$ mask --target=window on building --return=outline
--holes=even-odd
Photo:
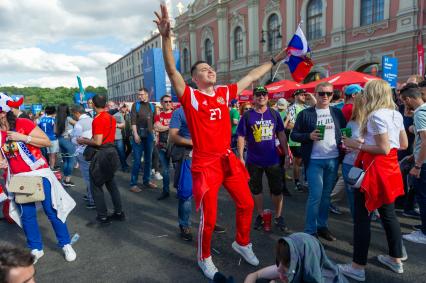
[[[369,25],[383,20],[384,18],[384,0],[361,0],[361,22],[360,20],[361,25]]]
[[[234,55],[235,59],[239,59],[243,57],[243,32],[241,27],[237,27],[234,32]]]
[[[182,54],[183,60],[183,72],[185,73],[189,71],[189,53],[187,48],[184,48],[183,51],[183,56]]]
[[[317,39],[321,37],[322,35],[322,23],[323,19],[322,8],[322,0],[310,0],[307,6],[307,39],[310,40]]]
[[[205,60],[208,63],[206,64],[212,65],[213,63],[213,52],[212,48],[213,48],[211,40],[209,38],[205,40],[204,44]]]
[[[280,31],[278,15],[274,13],[268,18],[267,25],[268,51],[270,51],[275,50],[279,48],[279,40],[281,39],[280,35]]]
[[[158,45],[158,42],[155,42],[155,46],[157,49]]]

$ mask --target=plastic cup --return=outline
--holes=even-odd
[[[344,137],[350,138],[352,137],[352,133],[351,128],[342,128],[341,130],[342,136],[346,136]]]
[[[269,209],[265,209],[262,216],[263,218],[263,225],[264,231],[268,232],[272,230],[272,211]]]
[[[316,128],[319,132],[320,134],[320,140],[323,140],[324,139],[325,129],[325,125],[317,125]]]

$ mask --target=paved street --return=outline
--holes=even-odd
[[[145,190],[138,194],[128,192],[127,187],[129,178],[128,174],[118,173],[117,181],[121,189],[123,204],[127,218],[126,222],[112,224],[106,227],[100,227],[94,222],[95,211],[86,209],[82,198],[84,194],[83,183],[80,177],[73,178],[77,186],[68,190],[78,203],[76,208],[68,219],[70,234],[79,233],[80,239],[74,246],[78,254],[77,261],[70,263],[65,262],[61,250],[57,248],[53,231],[44,214],[39,211],[39,220],[45,246],[45,256],[36,264],[37,282],[207,282],[196,264],[196,241],[188,243],[179,239],[177,220],[177,201],[174,190],[171,198],[161,202],[156,200],[161,190]],[[424,267],[426,247],[406,242],[409,258],[404,267],[405,271],[404,275],[398,275],[383,268],[374,257],[387,251],[384,233],[379,223],[375,221],[372,228],[372,236],[367,273],[367,282],[402,283],[426,282],[426,271]],[[243,282],[246,274],[256,269],[245,263],[231,248],[235,225],[235,209],[232,201],[226,191],[222,190],[220,194],[218,222],[227,228],[227,233],[214,235],[212,244],[214,261],[219,270],[227,275],[233,275],[237,282]],[[351,260],[352,247],[350,243],[352,236],[352,227],[348,210],[344,209],[344,216],[330,216],[330,229],[338,236],[338,241],[331,243],[322,241],[329,257],[338,262],[347,262]],[[255,251],[263,267],[274,263],[274,243],[281,235],[277,230],[272,233],[253,231],[252,236]],[[293,197],[286,199],[285,214],[286,220],[292,231],[301,231],[303,227],[306,193],[293,193]],[[1,239],[25,247],[25,237],[19,227],[0,221],[0,231]],[[402,232],[407,233],[416,221],[401,217]],[[194,212],[192,218],[196,229],[198,222],[198,215]],[[270,206],[269,197],[265,203]]]

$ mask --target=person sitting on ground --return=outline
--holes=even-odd
[[[248,275],[243,283],[253,283],[258,282],[262,279],[274,280],[279,280],[279,282],[297,283],[301,282],[336,283],[347,283],[348,281],[333,262],[328,258],[322,245],[318,239],[306,233],[295,233],[287,237],[283,237],[278,240],[276,247],[276,265],[272,265],[261,269]]]
[[[15,247],[10,245],[2,244],[0,247],[0,282],[9,283],[35,283],[35,269],[33,265],[35,257],[28,251],[24,249]]]

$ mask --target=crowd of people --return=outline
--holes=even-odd
[[[347,282],[345,276],[364,282],[370,239],[370,227],[373,217],[379,217],[386,235],[389,250],[388,255],[378,255],[378,261],[395,273],[403,273],[403,263],[408,257],[402,240],[426,245],[426,82],[421,76],[413,76],[393,90],[384,80],[372,80],[363,87],[354,83],[338,91],[328,82],[319,83],[312,94],[302,89],[293,92],[291,99],[269,100],[268,89],[262,86],[253,88],[253,101],[238,103],[238,94],[258,80],[286,56],[283,51],[233,84],[217,86],[215,70],[204,61],[196,62],[191,69],[193,86],[187,85],[176,68],[171,47],[170,26],[167,9],[161,5],[161,13],[156,13],[156,23],[163,41],[163,53],[166,69],[181,106],[174,109],[171,94],[162,95],[159,105],[149,102],[149,91],[141,87],[134,103],[118,105],[101,95],[94,96],[86,105],[72,105],[46,106],[42,115],[30,117],[18,110],[21,101],[16,102],[3,93],[0,98],[1,157],[0,164],[5,173],[7,199],[4,203],[3,215],[23,228],[31,254],[16,255],[16,249],[4,252],[17,260],[11,266],[0,250],[0,268],[6,263],[9,274],[15,266],[28,267],[27,276],[34,275],[31,262],[36,262],[44,255],[41,237],[36,218],[35,202],[40,200],[67,261],[74,261],[77,255],[71,245],[65,220],[76,204],[65,189],[76,185],[72,180],[73,170],[79,167],[84,183],[86,209],[96,209],[96,220],[102,225],[126,220],[125,209],[114,177],[118,169],[129,175],[128,189],[132,193],[139,193],[144,189],[156,189],[160,180],[163,186],[158,201],[169,199],[171,184],[176,188],[178,200],[177,222],[182,240],[193,240],[190,218],[193,201],[200,214],[197,253],[197,264],[207,278],[215,280],[220,274],[211,257],[211,240],[214,232],[224,232],[223,228],[216,224],[218,193],[222,185],[236,204],[236,236],[231,248],[253,266],[259,266],[250,238],[251,229],[269,231],[273,224],[284,236],[278,241],[275,256],[277,264],[263,268],[247,276],[245,282],[256,282],[261,279],[289,282]],[[353,226],[353,259],[351,263],[337,265],[328,259],[319,238],[334,242],[337,237],[328,223],[329,212],[342,213],[336,202],[346,195]],[[307,192],[303,233],[288,234],[290,230],[285,221],[284,204],[291,195]],[[11,192],[13,179],[23,181],[39,182],[44,196],[34,201],[24,202]],[[405,216],[417,218],[420,222],[410,234],[402,235],[396,212],[400,208]],[[274,211],[264,209],[263,176],[265,172]],[[112,199],[113,213],[109,215],[104,194],[104,185]],[[286,185],[288,178],[294,182],[293,192]],[[142,183],[137,182],[142,168]]]

